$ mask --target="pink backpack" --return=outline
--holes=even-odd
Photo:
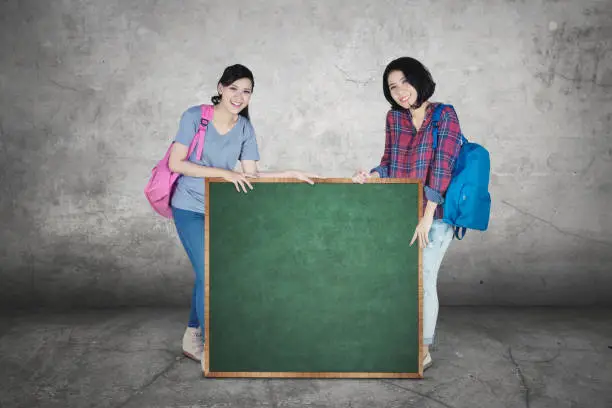
[[[164,157],[152,170],[152,174],[145,188],[144,193],[152,207],[157,213],[167,218],[172,218],[171,200],[174,190],[176,181],[180,175],[171,171],[169,167],[169,158],[172,146],[171,144]],[[190,145],[187,156],[189,158],[197,145],[199,148],[197,152],[197,159],[200,160],[202,155],[206,126],[213,116],[213,105],[201,105],[201,118],[199,128]]]

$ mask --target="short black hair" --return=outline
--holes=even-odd
[[[417,99],[413,107],[418,108],[433,95],[436,85],[428,69],[419,61],[410,57],[401,57],[390,62],[387,66],[383,74],[383,92],[386,99],[391,105],[394,110],[404,110],[404,108],[397,104],[392,97],[387,83],[389,74],[393,71],[401,71],[408,82],[414,87],[417,92]]]
[[[221,77],[218,82],[218,85],[227,86],[240,79],[246,78],[250,80],[252,85],[251,93],[254,89],[255,84],[253,75],[251,71],[246,67],[240,64],[235,64],[230,66],[226,67]],[[248,105],[238,113],[248,119],[249,119]],[[211,98],[212,103],[216,105],[219,103],[221,99],[220,95],[216,95]]]

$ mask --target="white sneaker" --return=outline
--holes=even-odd
[[[423,361],[423,371],[424,371],[431,367],[433,363],[431,356],[429,352],[428,351]]]
[[[203,353],[204,347],[201,329],[197,328],[187,327],[187,328],[184,334],[182,343],[183,347],[183,354],[187,357],[196,361],[201,361]]]

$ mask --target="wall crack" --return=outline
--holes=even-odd
[[[562,229],[558,227],[551,222],[522,209],[511,203],[505,200],[501,200],[502,203],[514,209],[518,212],[522,214],[533,218],[551,227],[563,235],[571,236],[610,247],[612,247],[612,243],[610,242],[595,239],[575,233],[568,231]]]

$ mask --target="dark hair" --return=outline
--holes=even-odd
[[[404,110],[404,108],[397,104],[392,97],[387,82],[389,74],[393,71],[401,71],[408,82],[414,87],[417,92],[417,99],[412,108],[418,108],[433,95],[436,85],[428,69],[420,62],[414,58],[406,57],[401,57],[390,62],[387,66],[383,74],[383,92],[386,99],[391,105],[394,110]]]
[[[254,78],[252,72],[248,68],[244,66],[239,64],[235,64],[227,67],[224,71],[219,81],[218,80],[218,85],[227,86],[240,79],[246,78],[250,80],[252,84],[252,91],[254,88]],[[212,97],[211,100],[214,106],[215,105],[219,104],[221,100],[221,96],[219,94]],[[239,114],[249,120],[248,104]]]

